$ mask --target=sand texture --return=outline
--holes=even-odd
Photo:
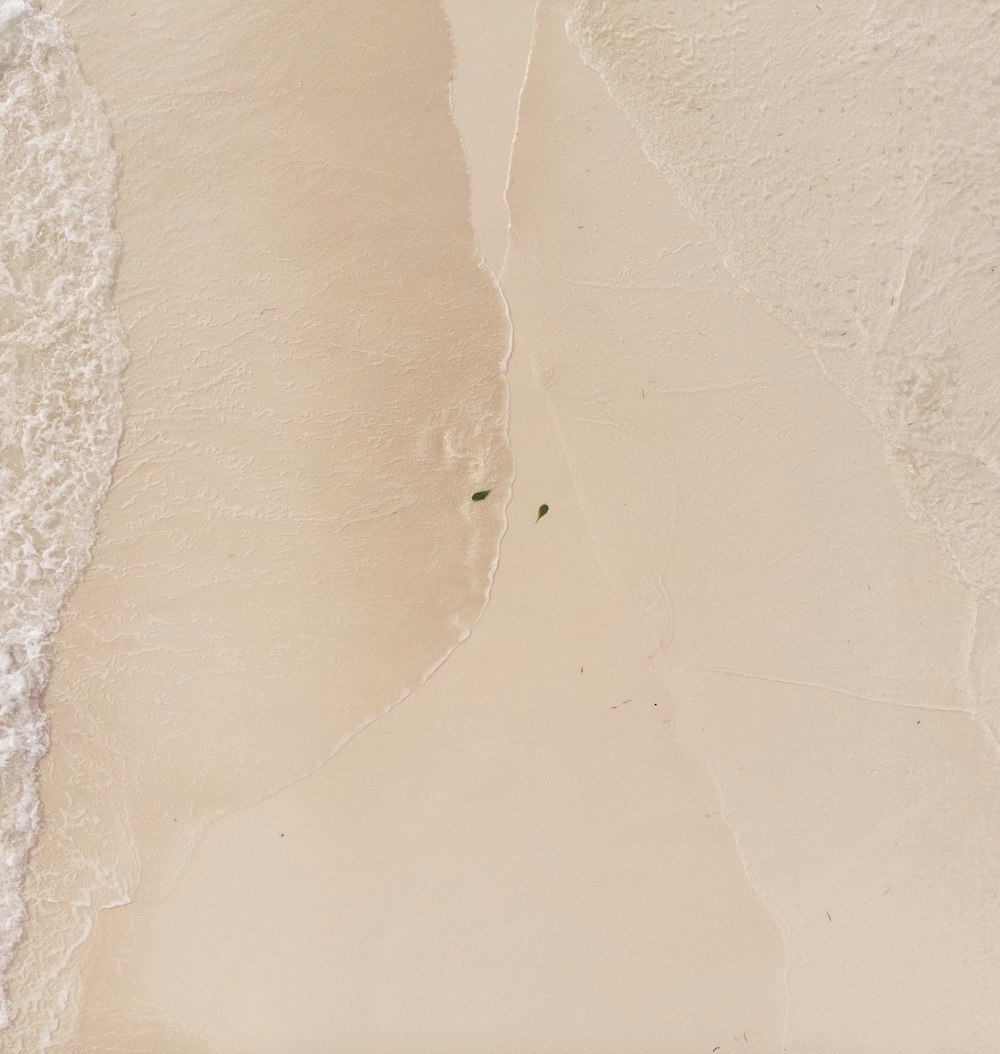
[[[109,183],[97,197],[107,248],[99,321],[107,341],[127,341],[124,431],[86,569],[60,614],[36,618],[47,730],[34,694],[19,715],[50,747],[37,772],[43,820],[22,888],[18,866],[37,827],[25,825],[8,884],[27,912],[6,984],[12,1017],[0,1050],[89,1054],[992,1054],[1000,1048],[1000,609],[997,317],[998,5],[725,2],[626,0],[292,0],[150,0],[148,4],[42,3],[67,42],[59,55],[93,111],[92,155],[118,183],[112,231]],[[37,742],[10,772],[34,809]],[[88,530],[104,491],[80,469],[89,496],[77,519]],[[125,344],[102,376],[113,411]],[[110,466],[120,417],[110,416],[99,453]]]

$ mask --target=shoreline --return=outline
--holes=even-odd
[[[957,577],[945,553],[911,518],[876,430],[824,373],[812,349],[749,295],[646,154],[656,92],[628,101],[583,60],[556,0],[427,0],[411,7],[299,4],[152,3],[138,32],[126,11],[72,0],[59,7],[115,126],[123,157],[119,305],[133,344],[128,429],[91,567],[67,606],[47,701],[53,735],[41,782],[47,818],[26,889],[32,914],[14,978],[21,1001],[10,1043],[82,1054],[265,1054],[297,1050],[455,1054],[805,1051],[941,1054],[961,1020],[970,1054],[1000,1030],[1000,1001],[984,968],[1000,939],[1000,766],[990,723],[1000,617]],[[637,27],[637,62],[671,62],[668,100],[688,84],[683,44],[647,22]],[[616,62],[637,10],[627,3],[598,42]],[[691,53],[692,96],[721,105]]]
[[[41,773],[47,824],[33,858],[29,890],[33,913],[12,981],[21,1002],[11,1040],[33,1051],[75,984],[60,949],[78,946],[114,905],[155,901],[168,891],[208,822],[303,777],[440,664],[482,612],[512,473],[504,423],[506,335],[500,301],[473,264],[469,221],[450,206],[468,190],[446,165],[460,163],[457,135],[434,115],[447,112],[446,51],[435,37],[445,17],[430,4],[415,12],[400,43],[414,61],[385,69],[358,22],[356,37],[341,40],[348,8],[301,20],[297,34],[275,34],[276,13],[264,3],[236,12],[221,2],[150,9],[138,35],[127,11],[101,11],[86,2],[59,5],[59,16],[75,38],[84,72],[109,111],[123,164],[118,226],[124,242],[116,296],[132,345],[126,433],[91,564],[64,611],[46,700],[54,741]],[[349,49],[355,74],[344,85],[364,100],[354,133],[330,112],[327,44]],[[400,160],[390,145],[429,102],[424,158],[437,177],[436,195],[419,178],[415,153]],[[35,998],[46,969],[65,974],[66,991]],[[498,501],[472,508],[467,497],[487,476]],[[384,165],[372,156],[360,125],[390,144]],[[286,193],[289,163],[309,195]],[[395,407],[390,425],[379,426],[385,402]],[[385,99],[368,91],[372,81],[386,86]],[[294,68],[295,92],[283,79]]]

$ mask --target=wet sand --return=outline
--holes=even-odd
[[[90,569],[65,612],[46,703],[57,745],[42,776],[48,831],[34,856],[32,901],[46,915],[21,955],[28,973],[45,972],[93,926],[91,907],[163,896],[207,823],[314,770],[359,730],[407,696],[468,632],[485,606],[511,482],[503,367],[510,348],[505,306],[491,276],[477,262],[461,143],[447,112],[452,55],[443,12],[424,4],[399,27],[395,61],[383,59],[388,30],[349,9],[304,4],[290,25],[268,5],[166,4],[144,11],[139,33],[135,13],[82,3],[59,8],[79,45],[81,63],[107,104],[122,165],[118,226],[125,244],[116,293],[133,355],[127,382],[128,424]],[[477,505],[468,499],[487,480],[493,500]],[[59,1002],[51,992],[25,1012]],[[411,150],[397,149],[421,127]]]
[[[1000,1009],[988,969],[997,940],[997,752],[978,701],[990,691],[993,619],[936,543],[911,520],[873,428],[826,378],[811,349],[744,292],[643,152],[639,138],[567,38],[557,6],[451,1],[358,15],[359,46],[339,51],[345,11],[304,3],[287,38],[263,5],[185,9],[186,30],[155,5],[141,34],[119,13],[64,6],[87,76],[106,100],[123,158],[119,300],[136,358],[127,390],[132,420],[94,563],[66,613],[48,700],[53,746],[42,776],[47,819],[28,890],[34,908],[19,967],[19,1049],[36,1049],[56,991],[68,993],[55,1048],[85,1054],[268,1054],[280,1051],[852,1052],[990,1051],[1000,1033]],[[379,304],[460,348],[425,392],[462,410],[507,396],[495,373],[511,333],[509,438],[517,469],[506,512],[503,447],[484,512],[507,525],[489,600],[479,621],[474,584],[489,588],[488,534],[470,530],[453,551],[437,549],[445,500],[406,523],[343,516],[338,442],[355,435],[357,466],[413,458],[370,442],[371,414],[342,421],[329,409],[347,381],[346,408],[384,403],[401,343],[380,329],[385,368],[348,375],[329,343],[358,347],[343,318],[370,324],[371,267],[330,286],[331,263],[377,246],[380,261],[409,260]],[[214,241],[211,208],[190,216],[172,184],[210,153],[220,189],[249,188]],[[214,101],[239,69],[241,90],[298,101],[230,140]],[[352,136],[383,151],[350,196],[332,188],[326,165]],[[459,592],[473,631],[400,706],[387,705],[455,642],[455,623],[427,601]],[[228,487],[252,469],[282,528],[244,521]],[[393,401],[383,441],[429,409]],[[365,546],[370,557],[350,581],[327,568]],[[266,215],[254,177],[283,172]],[[472,538],[471,564],[442,585],[441,575]],[[314,175],[293,209],[283,192],[304,172]],[[59,949],[79,945],[58,975],[43,977]],[[393,223],[371,221],[373,186]],[[411,570],[429,550],[438,554],[425,580]],[[436,296],[455,309],[444,318],[424,308]],[[415,274],[427,264],[441,275],[431,290]],[[291,267],[295,278],[276,298],[270,286]],[[367,134],[378,114],[390,139]],[[260,89],[261,47],[272,79]]]

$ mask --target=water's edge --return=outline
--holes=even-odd
[[[71,44],[58,21],[34,10],[23,0],[6,0],[0,7],[0,183],[5,189],[0,208],[0,365],[5,381],[0,399],[0,482],[3,492],[0,550],[0,714],[0,843],[4,847],[0,875],[0,974],[9,969],[26,918],[21,892],[29,854],[41,824],[36,769],[48,746],[42,698],[51,666],[51,636],[58,627],[58,612],[87,564],[95,538],[97,511],[109,487],[123,427],[122,377],[128,357],[125,335],[112,299],[119,243],[114,224],[118,169],[108,121],[97,95],[86,85]],[[0,1023],[8,1025],[10,1013],[6,997],[0,1010]]]

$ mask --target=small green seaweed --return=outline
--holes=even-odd
[[[544,516],[549,512],[549,507],[546,503],[539,506],[539,507],[536,519],[536,523]]]
[[[477,502],[484,500],[491,492],[490,490],[484,490],[476,492],[472,496],[472,501]]]

